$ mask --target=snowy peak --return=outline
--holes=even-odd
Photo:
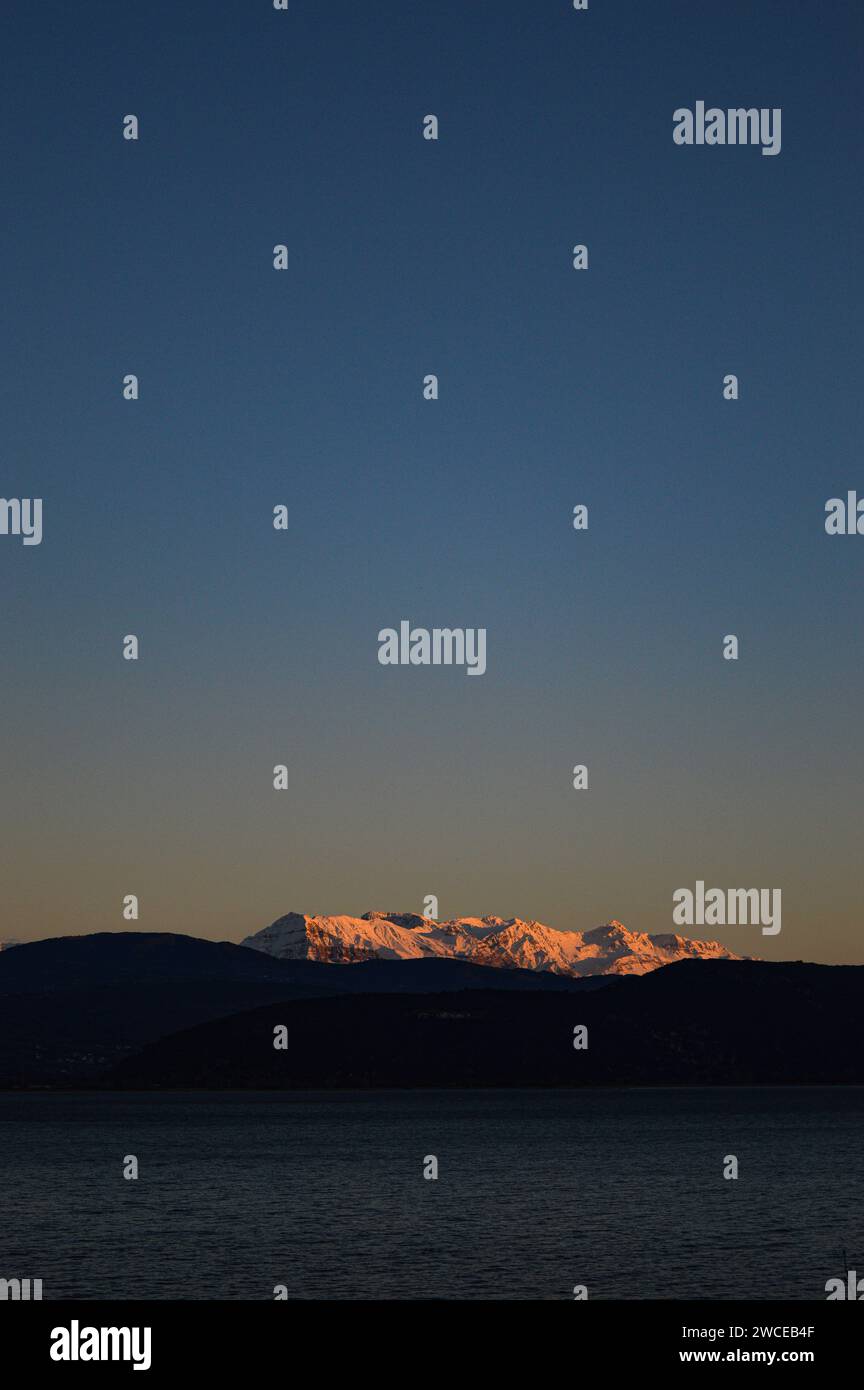
[[[342,965],[370,959],[413,959],[430,956],[465,959],[494,968],[515,968],[552,972],[570,976],[643,974],[680,959],[743,959],[716,941],[698,941],[672,933],[656,935],[631,930],[616,919],[584,933],[558,930],[533,920],[465,917],[440,922],[412,913],[387,913],[371,910],[360,917],[287,914],[243,941],[242,945],[282,959],[308,959]]]

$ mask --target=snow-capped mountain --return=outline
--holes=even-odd
[[[490,917],[435,921],[416,914],[369,912],[361,916],[314,916],[290,912],[240,944],[282,959],[306,959],[341,964],[372,959],[406,959],[432,956],[465,959],[492,967],[547,971],[570,976],[642,974],[683,958],[743,959],[716,941],[693,940],[673,933],[656,935],[630,930],[616,919],[587,932],[560,931],[535,921]]]

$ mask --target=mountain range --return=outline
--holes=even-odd
[[[242,942],[244,946],[282,960],[313,960],[336,965],[373,960],[407,960],[428,957],[465,960],[486,967],[546,972],[578,978],[600,975],[641,975],[682,959],[743,959],[716,941],[693,940],[673,933],[654,935],[630,930],[616,919],[587,932],[557,930],[534,920],[488,916],[480,918],[462,917],[440,921],[409,913],[390,913],[371,911],[360,916],[313,916],[292,911]]]
[[[430,924],[419,918],[374,913],[359,919],[309,919],[293,914],[264,932],[267,950],[167,933],[118,932],[22,943],[0,953],[0,1088],[215,1089],[733,1084],[863,1084],[864,1060],[857,1035],[864,1004],[864,967],[734,959],[720,946],[716,958],[700,958],[704,944],[628,932],[618,923],[574,936],[568,955],[556,955],[558,934],[539,924],[482,919]],[[510,951],[519,942],[529,969],[504,964],[502,940]],[[454,939],[467,949],[465,955],[442,954]],[[657,955],[677,950],[684,956],[663,965]],[[407,937],[415,954],[396,957]],[[371,956],[370,942],[391,958]],[[310,950],[325,952],[326,959],[308,959]],[[335,968],[330,952],[350,966]],[[338,933],[321,925],[341,921]],[[573,1040],[584,1029],[584,1047]]]
[[[579,991],[600,987],[604,981],[517,970],[492,972],[471,962],[431,958],[391,961],[369,960],[342,971],[320,961],[280,959],[227,942],[215,942],[178,934],[125,932],[63,937],[19,944],[0,953],[0,1088],[38,1085],[61,1086],[101,1084],[118,1062],[146,1044],[212,1020],[222,1019],[273,1001],[311,1000],[345,994],[380,995],[484,988],[492,979],[498,991],[538,992]]]

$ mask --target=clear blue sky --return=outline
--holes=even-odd
[[[416,910],[437,893],[442,915],[498,913],[584,929],[614,916],[645,931],[671,931],[672,890],[695,883],[783,889],[783,933],[771,940],[743,927],[716,932],[733,947],[776,957],[861,961],[860,811],[863,539],[825,536],[824,502],[864,483],[861,459],[861,82],[864,12],[854,0],[737,0],[724,4],[595,0],[580,14],[566,0],[292,1],[286,14],[262,0],[64,4],[15,5],[4,20],[2,495],[44,498],[43,545],[0,536],[4,937],[122,928],[122,895],[140,894],[141,928],[240,938],[284,911]],[[406,617],[419,626],[485,626],[488,673],[380,667],[376,633]],[[772,159],[751,148],[680,148],[672,143],[672,111],[701,99],[720,107],[782,107],[783,150]],[[576,502],[590,506],[589,531],[575,534],[569,518]],[[121,660],[123,634],[140,635],[140,662]],[[740,635],[740,661],[721,660],[723,634]],[[590,790],[571,790],[573,764],[589,765]],[[140,375],[140,401],[120,397],[125,373]],[[721,399],[725,373],[740,376],[740,401]],[[573,271],[570,248],[585,242],[591,269]],[[124,114],[140,117],[140,141],[122,140]],[[290,791],[272,791],[275,763],[289,766]],[[426,113],[440,117],[438,143],[420,137]],[[422,378],[439,374],[440,400],[423,401]],[[289,270],[272,270],[272,246],[289,245]],[[275,504],[289,506],[289,532],[271,529]]]

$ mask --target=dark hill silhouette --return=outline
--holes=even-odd
[[[357,992],[459,987],[473,984],[482,986],[490,977],[490,967],[444,958],[364,962],[341,966],[314,961],[278,959],[263,952],[227,942],[215,942],[181,934],[126,932],[52,938],[19,945],[0,953],[0,995],[132,984],[212,980],[285,983],[300,990],[329,993]],[[583,980],[525,970],[495,970],[495,989],[572,990],[605,983],[608,977]]]
[[[542,972],[495,969],[444,958],[340,965],[277,959],[249,948],[174,934],[109,933],[22,944],[0,954],[0,1087],[107,1085],[193,1087],[653,1084],[864,1082],[864,1057],[856,1033],[864,1002],[864,967],[689,959],[645,975],[578,980]],[[291,1042],[287,1054],[272,1049],[273,1026],[287,1023]],[[573,1027],[581,1022],[589,1027],[589,1048],[579,1053],[572,1048]]]
[[[226,979],[261,982],[286,978],[282,963],[257,952],[226,942],[212,942],[181,934],[126,932],[60,937],[21,944],[0,954],[0,994],[95,986],[163,981]]]
[[[122,1063],[115,1075],[117,1085],[132,1087],[300,1088],[351,1087],[864,1083],[864,1054],[857,1034],[864,1001],[864,967],[836,967],[797,963],[683,961],[642,977],[615,978],[603,989],[572,994],[466,990],[455,995],[360,995],[287,1001],[161,1039]],[[571,1038],[576,1024],[588,1025],[588,1050],[574,1051]],[[288,1051],[273,1049],[273,1029],[282,1023],[288,1027]]]
[[[491,971],[485,967],[445,960],[382,962],[337,966],[307,961],[280,961],[253,949],[180,935],[132,932],[59,938],[24,944],[0,953],[0,1088],[36,1085],[97,1085],[123,1057],[162,1036],[277,1000],[328,996],[342,992],[456,990],[485,983],[494,972],[497,989],[538,990],[537,976],[531,971]],[[539,987],[546,991],[575,990],[588,983],[548,975]]]

